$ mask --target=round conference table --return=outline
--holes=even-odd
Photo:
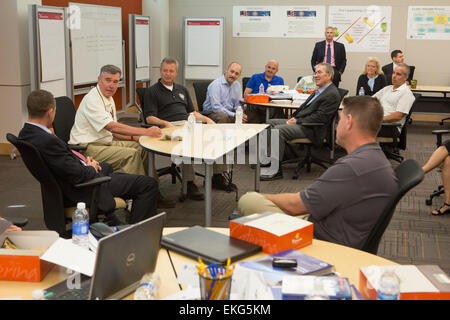
[[[341,276],[348,277],[350,283],[359,289],[359,268],[372,265],[397,265],[397,263],[369,253],[344,246],[324,241],[313,239],[313,244],[298,250],[304,253],[334,265],[336,270]],[[46,276],[41,282],[30,282],[0,281],[0,298],[31,299],[32,290],[47,288],[69,277],[64,268],[56,265]],[[158,292],[158,298],[161,299],[172,295],[179,291],[180,289],[168,255],[166,249],[161,249],[159,253],[155,272],[159,274],[162,284]],[[170,256],[177,273],[183,263],[197,263],[192,259],[170,251]],[[171,227],[162,229],[164,235],[184,229],[180,227],[176,228]],[[229,235],[229,228],[209,228],[212,230],[220,232]],[[265,253],[259,253],[243,260],[251,260],[263,257]],[[131,294],[124,299],[133,299],[133,294]]]

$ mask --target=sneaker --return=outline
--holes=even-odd
[[[176,205],[176,201],[168,199],[164,197],[160,194],[158,202],[157,208],[161,209],[174,208]]]
[[[194,200],[200,201],[204,200],[204,194],[200,192],[198,188],[194,183],[193,181],[188,181],[187,186],[187,198]]]
[[[281,168],[275,173],[273,174],[265,174],[262,169],[261,171],[260,180],[263,181],[271,181],[284,178],[283,177],[283,176]]]

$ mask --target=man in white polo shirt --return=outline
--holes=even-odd
[[[159,127],[143,128],[139,128],[130,126],[117,122],[116,110],[113,96],[117,90],[121,75],[121,71],[118,67],[111,65],[106,65],[101,68],[97,86],[89,91],[83,98],[77,111],[74,124],[71,131],[69,144],[75,144],[86,145],[87,149],[83,154],[94,158],[100,162],[106,162],[110,164],[114,170],[123,169],[124,172],[132,174],[146,175],[146,167],[143,162],[147,154],[141,147],[138,142],[140,136],[152,136],[157,137],[161,136],[161,131]]]
[[[376,93],[373,97],[378,98],[383,108],[384,114],[383,122],[400,122],[402,127],[398,127],[399,132],[405,123],[406,116],[410,111],[415,99],[413,94],[406,83],[410,72],[409,66],[403,63],[399,63],[395,68],[392,77],[392,85],[387,86]],[[392,136],[391,129],[382,127],[382,128],[377,136]]]

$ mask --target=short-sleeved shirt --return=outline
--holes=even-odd
[[[314,223],[314,236],[319,239],[361,249],[380,215],[391,198],[398,189],[397,179],[389,162],[377,143],[369,143],[359,147],[349,154],[341,158],[322,175],[306,188],[300,192],[300,197],[310,213],[309,220]]]
[[[208,86],[206,98],[203,104],[203,111],[211,112],[216,113],[226,113],[230,117],[234,117],[236,108],[240,105],[240,100],[242,97],[242,89],[239,81],[233,81],[231,85],[225,79],[224,75],[215,80]]]
[[[401,112],[404,114],[408,114],[414,102],[415,98],[411,91],[405,83],[396,89],[394,90],[392,85],[387,86],[382,89],[372,96],[378,98],[383,108],[384,116],[387,116],[396,112]],[[405,122],[405,117],[403,117],[401,121],[401,125],[403,126]]]
[[[183,86],[174,83],[172,90],[169,89],[162,84],[159,78],[158,82],[153,85],[146,90],[144,98],[143,109],[144,118],[150,116],[154,116],[162,120],[171,122],[172,121],[187,120],[189,113],[195,111],[191,98],[187,89]]]
[[[71,130],[69,144],[92,143],[107,144],[113,140],[113,134],[105,128],[108,123],[113,122],[117,122],[116,109],[113,97],[107,98],[102,94],[100,89],[97,84],[97,87],[91,89],[83,98],[76,113],[74,124]]]
[[[253,75],[247,83],[246,88],[250,88],[252,89],[252,93],[258,93],[259,91],[259,87],[261,83],[264,85],[264,90],[266,91],[270,83],[271,86],[278,85],[284,85],[284,81],[283,78],[275,75],[270,82],[266,80],[265,76],[265,72],[262,73],[258,73]]]

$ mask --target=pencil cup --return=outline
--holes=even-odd
[[[201,298],[203,300],[229,300],[230,296],[231,287],[232,279],[232,275],[224,278],[220,278],[214,279],[210,277],[206,277],[202,275],[199,275],[200,286]]]

